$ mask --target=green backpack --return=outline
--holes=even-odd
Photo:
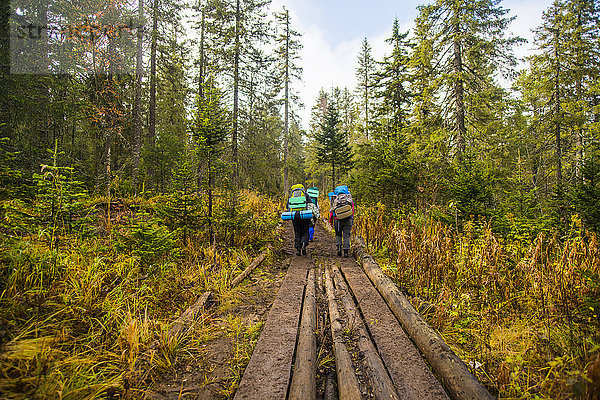
[[[311,197],[315,199],[318,199],[319,195],[319,191],[318,188],[314,187],[310,187],[312,188],[307,189],[307,194]]]
[[[301,190],[297,189],[297,190],[292,191],[292,195],[289,199],[288,202],[290,211],[299,211],[306,210],[307,204],[306,198],[304,194]]]

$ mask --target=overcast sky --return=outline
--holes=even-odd
[[[403,33],[413,27],[418,4],[426,4],[426,1],[404,0],[272,0],[271,10],[281,11],[284,6],[289,10],[293,28],[303,34],[301,41],[303,45],[301,66],[303,67],[303,80],[297,88],[305,108],[299,112],[303,129],[308,129],[311,109],[321,88],[328,90],[333,87],[348,87],[351,91],[356,87],[355,74],[357,59],[363,39],[367,38],[373,49],[373,55],[376,60],[381,60],[385,54],[389,54],[389,49],[384,40],[390,36],[393,21],[397,16]],[[517,16],[511,27],[512,33],[531,41],[514,52],[521,58],[531,52],[532,30],[541,23],[542,12],[551,5],[552,0],[503,0],[501,6],[510,10],[510,16]]]

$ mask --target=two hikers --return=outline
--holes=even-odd
[[[346,185],[342,185],[336,187],[333,193],[329,192],[330,204],[329,222],[334,226],[337,250],[337,256],[341,256],[343,248],[344,258],[349,256],[351,230],[353,222],[354,208],[354,202],[347,186]]]
[[[319,216],[318,199],[318,188],[312,187],[306,190],[302,184],[297,184],[292,186],[291,193],[286,206],[287,211],[282,214],[282,219],[292,221],[295,236],[294,243],[298,256],[307,254],[307,249],[309,242],[313,240],[314,230],[315,224]],[[354,203],[347,185],[336,186],[335,191],[328,194],[330,201],[329,222],[333,225],[335,232],[337,252],[337,256],[342,256],[342,249],[345,257],[349,257],[351,227],[352,229],[354,210]]]

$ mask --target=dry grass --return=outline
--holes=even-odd
[[[570,232],[564,237],[553,234],[541,233],[533,237],[513,235],[510,239],[496,235],[485,221],[470,221],[465,224],[462,232],[421,215],[393,216],[382,205],[359,210],[355,224],[357,233],[363,236],[386,270],[412,298],[413,302],[490,389],[502,398],[550,398],[555,399],[582,398],[594,389],[589,368],[599,351],[600,335],[598,312],[600,301],[600,252],[596,235],[581,229],[580,222],[574,217]]]
[[[202,344],[214,337],[215,322],[208,313],[192,326],[193,336],[171,341],[166,334],[171,322],[204,291],[212,291],[223,309],[239,301],[229,286],[234,276],[245,268],[266,241],[276,240],[279,233],[275,228],[278,218],[277,207],[271,200],[245,191],[234,202],[231,196],[216,197],[215,212],[218,239],[227,243],[211,246],[204,228],[183,236],[177,228],[172,231],[161,207],[173,199],[165,198],[123,200],[124,208],[111,213],[110,222],[101,214],[94,229],[107,232],[104,236],[93,238],[74,233],[59,232],[56,250],[52,249],[42,235],[31,233],[26,235],[4,234],[1,245],[1,273],[5,282],[0,291],[0,399],[99,399],[118,395],[122,398],[140,398],[158,378],[171,372],[186,359],[203,360]],[[175,241],[148,264],[138,256],[115,245],[120,235],[127,235],[138,218],[147,218],[148,234],[160,240],[164,229]],[[260,325],[246,326],[232,319],[230,323],[237,350],[232,366],[230,382],[234,388],[254,345]]]

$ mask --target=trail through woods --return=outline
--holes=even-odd
[[[238,357],[239,347],[232,338],[224,335],[207,342],[203,369],[188,365],[158,387],[154,398],[161,399],[183,398],[220,399],[232,396],[236,399],[401,399],[432,399],[473,398],[468,389],[461,388],[461,377],[442,377],[446,387],[441,383],[363,269],[354,258],[336,257],[334,236],[322,226],[318,225],[307,256],[294,256],[292,226],[285,226],[284,240],[279,254],[283,256],[282,269],[264,270],[244,283],[254,289],[235,311],[248,321],[264,321],[263,328],[246,367],[238,372],[243,373],[237,389],[228,393],[226,389],[232,380],[231,359]],[[450,379],[460,388],[448,390]],[[482,387],[476,387],[483,390],[478,396],[490,396]]]

